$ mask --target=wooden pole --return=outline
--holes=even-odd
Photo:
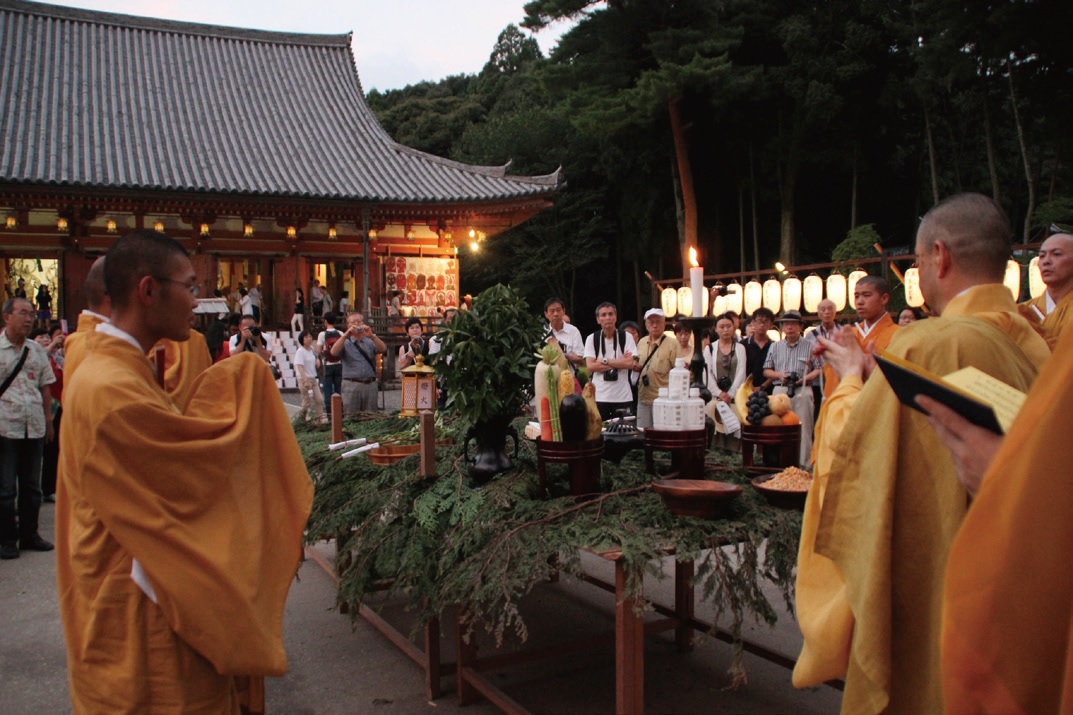
[[[420,446],[420,468],[422,477],[431,477],[436,475],[435,446],[436,440],[435,436],[434,415],[431,411],[422,411],[419,416]]]
[[[332,443],[342,442],[344,438],[342,425],[343,415],[342,396],[337,393],[332,395],[331,400],[331,421]]]

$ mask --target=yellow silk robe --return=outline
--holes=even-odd
[[[1046,294],[1020,304],[1019,309],[1020,313],[1041,335],[1046,341],[1049,347],[1054,348],[1060,338],[1065,327],[1073,321],[1073,291],[1056,303],[1054,310],[1050,313],[1046,314]],[[1040,319],[1040,314],[1045,314],[1044,318]]]
[[[78,318],[76,331],[65,338],[64,345],[64,377],[68,382],[72,377],[75,370],[81,362],[85,352],[85,342],[88,336],[94,332],[98,324],[105,322],[96,314],[81,312]]]
[[[182,408],[189,397],[197,377],[212,365],[212,359],[204,336],[198,331],[191,329],[189,339],[185,341],[160,340],[149,353],[150,358],[155,361],[157,347],[162,347],[164,351],[164,388],[176,405]]]
[[[817,429],[814,478],[804,509],[801,540],[799,548],[796,592],[797,616],[804,639],[803,649],[794,670],[793,681],[796,687],[809,687],[830,679],[846,677],[853,630],[853,615],[846,593],[844,578],[831,560],[815,552],[815,539],[831,468],[835,458],[835,449],[863,385],[858,378],[851,378],[841,384],[826,403],[827,411],[823,429]],[[970,315],[984,320],[1013,340],[1031,364],[1038,369],[1048,360],[1049,353],[1044,342],[1023,319],[1016,315],[1016,306],[1005,287],[999,284],[985,284],[968,289],[951,301],[944,310],[943,317],[949,319]]]
[[[312,485],[267,364],[255,356],[238,356],[203,372],[182,414],[156,382],[149,360],[138,348],[121,339],[97,332],[88,335],[83,365],[65,387],[65,412],[56,520],[57,580],[67,651],[69,685],[75,713],[238,713],[237,676],[281,675],[287,668],[282,639],[283,608],[300,556],[302,534],[311,505]],[[138,560],[158,600],[155,604],[131,578],[132,559]]]
[[[953,461],[922,414],[901,404],[881,373],[874,373],[863,387],[852,410],[867,419],[850,419],[837,442],[816,533],[815,552],[829,559],[845,580],[845,595],[854,621],[842,710],[846,713],[932,713],[940,709],[939,632],[942,575],[948,548],[965,512],[967,496],[955,477]],[[1019,389],[1027,390],[1037,370],[1021,349],[993,324],[978,318],[964,315],[923,320],[898,333],[888,351],[941,375],[971,365]]]
[[[1070,480],[1071,457],[1068,406],[1073,399],[1073,331],[1066,330],[996,456],[952,546],[947,567],[943,603],[942,646],[942,679],[945,708],[947,713],[1073,713],[1073,571],[1068,563],[1073,537],[1073,484]]]
[[[866,337],[862,337],[858,329],[854,326],[854,334],[863,350],[867,345],[872,345],[875,350],[885,350],[889,345],[899,327],[893,320],[889,311],[878,321]],[[839,383],[839,378],[832,368],[825,364],[823,369],[824,387],[824,397],[826,398],[833,394]]]

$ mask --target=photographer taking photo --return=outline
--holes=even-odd
[[[405,331],[409,341],[401,345],[398,352],[397,369],[401,370],[415,364],[417,355],[428,356],[428,341],[423,338],[421,320],[416,317],[410,317],[405,324]]]
[[[377,410],[377,391],[376,354],[387,352],[385,343],[373,333],[372,328],[365,324],[361,313],[353,312],[347,318],[347,328],[342,337],[331,346],[330,354],[341,358],[343,382],[342,393],[344,415],[365,411]]]
[[[238,332],[231,337],[229,344],[229,353],[231,357],[244,352],[254,352],[269,364],[271,360],[271,354],[267,348],[267,342],[256,325],[255,317],[245,314],[240,321]]]

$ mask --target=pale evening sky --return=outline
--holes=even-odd
[[[52,0],[52,4],[150,17],[266,30],[329,34],[353,33],[353,46],[357,67],[365,91],[394,89],[425,80],[436,81],[450,75],[478,73],[488,59],[499,33],[510,23],[521,24],[525,0],[307,0],[300,2],[277,0]],[[535,35],[546,56],[568,25],[548,28]]]

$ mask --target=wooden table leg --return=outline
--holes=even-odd
[[[694,562],[675,560],[675,613],[680,622],[675,630],[676,642],[680,652],[691,652],[693,647],[693,639],[694,631],[691,621],[694,616],[694,590],[692,582],[694,574]]]
[[[441,635],[439,618],[431,618],[424,627],[424,642],[426,681],[426,698],[431,701],[440,697],[442,693],[440,673],[441,667],[440,636]]]
[[[477,700],[478,692],[465,678],[464,669],[472,665],[476,659],[477,650],[476,643],[476,627],[468,643],[464,640],[464,635],[468,627],[466,615],[459,610],[456,615],[456,642],[457,656],[456,661],[457,701],[460,706],[471,704]]]
[[[643,617],[640,612],[638,598],[626,598],[626,574],[624,561],[620,559],[615,561],[616,653],[616,715],[641,715],[644,710],[644,636]]]

